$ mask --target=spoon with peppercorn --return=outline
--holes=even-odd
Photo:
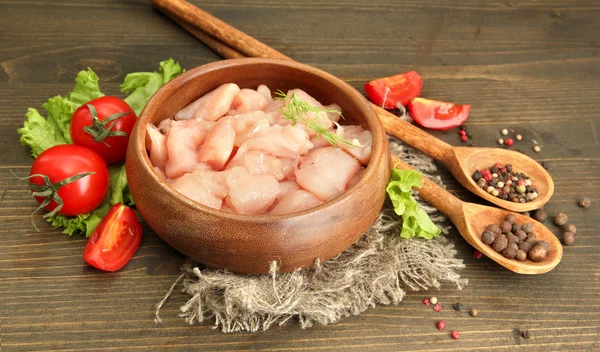
[[[548,172],[537,162],[531,158],[519,152],[498,148],[456,147],[446,143],[379,107],[373,105],[386,131],[390,134],[398,138],[408,145],[417,149],[436,160],[444,164],[461,184],[473,193],[500,207],[517,212],[524,212],[541,208],[551,197],[554,191],[554,183]]]
[[[462,201],[424,176],[423,186],[419,191],[420,197],[446,215],[454,224],[464,239],[475,248],[485,255],[506,268],[514,272],[524,274],[540,274],[552,270],[561,260],[563,251],[562,246],[556,236],[542,224],[524,215],[501,209]],[[396,167],[402,169],[414,169],[394,155],[393,162]]]

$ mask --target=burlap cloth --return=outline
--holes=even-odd
[[[443,235],[431,240],[399,238],[402,219],[394,213],[392,205],[388,200],[374,224],[359,241],[338,256],[323,263],[316,262],[313,268],[280,274],[274,262],[269,275],[238,275],[227,272],[202,267],[188,260],[182,267],[182,273],[161,302],[157,305],[155,322],[161,326],[160,309],[181,282],[183,286],[182,292],[190,297],[186,304],[180,307],[180,316],[190,324],[208,321],[224,332],[249,331],[253,332],[266,330],[274,324],[281,325],[293,319],[304,329],[316,324],[326,324],[333,323],[346,316],[357,315],[369,308],[377,305],[399,304],[403,298],[406,290],[417,290],[440,287],[441,283],[450,283],[460,289],[468,283],[458,275],[458,270],[464,267],[462,260],[457,258],[454,246]],[[394,153],[426,175],[441,183],[436,168],[431,159],[412,149],[401,145],[394,139],[390,137],[390,146]],[[419,200],[434,222],[446,233],[449,227],[444,217],[434,208]]]

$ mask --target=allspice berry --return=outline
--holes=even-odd
[[[503,221],[500,226],[501,231],[504,233],[510,232],[512,228],[512,226],[514,225],[507,221]]]
[[[518,243],[520,242],[519,237],[510,232],[506,235],[506,236],[509,243]]]
[[[533,217],[534,217],[534,219],[540,222],[542,222],[546,220],[548,216],[546,212],[542,209],[537,209],[539,210],[536,210]]]
[[[509,242],[507,248],[513,248],[515,251],[519,249],[518,246],[518,244],[513,242]]]
[[[581,199],[578,204],[579,204],[579,206],[583,208],[587,208],[591,206],[591,200],[589,198],[585,197]]]
[[[534,242],[537,242],[536,234],[535,233],[532,233],[528,234],[528,236],[527,241],[531,243],[532,245],[536,243]]]
[[[575,225],[571,224],[568,224],[563,227],[563,232],[570,232],[574,234],[576,234],[576,232],[577,230]]]
[[[550,253],[550,246],[548,242],[541,240],[539,241],[537,241],[534,246],[536,245],[540,245],[543,246],[546,251],[546,253]]]
[[[563,225],[567,224],[568,220],[568,216],[567,215],[563,213],[560,213],[556,215],[554,219],[555,224],[559,226],[563,226]]]
[[[503,252],[502,250],[502,254],[505,258],[510,259],[516,258],[515,257],[517,253],[517,250],[512,247],[508,246]]]
[[[571,232],[565,232],[563,235],[563,243],[568,246],[572,245],[574,243],[575,239],[575,234]]]
[[[506,214],[505,221],[506,221],[510,223],[510,224],[514,224],[516,221],[516,216],[513,214],[508,214],[507,216]]]
[[[527,258],[527,253],[525,251],[521,250],[517,250],[517,252],[515,258],[516,260],[521,261],[525,261]]]
[[[521,225],[521,230],[525,232],[525,233],[529,233],[533,232],[534,226],[533,228],[533,224],[527,222]]]
[[[487,226],[485,230],[491,232],[496,235],[500,234],[502,232],[500,227],[496,224],[491,224]]]
[[[517,223],[513,223],[515,224],[512,224],[512,229],[510,230],[514,233],[520,230],[521,230],[521,225]]]
[[[495,234],[489,231],[484,231],[481,236],[481,241],[485,244],[489,245],[493,243],[495,239]]]
[[[506,249],[508,245],[508,241],[505,235],[500,235],[498,236],[497,236],[492,246],[495,251],[497,252],[501,252],[505,249]]]
[[[519,249],[525,252],[526,254],[531,249],[533,245],[532,243],[527,241],[524,241],[518,244]]]
[[[531,249],[528,254],[529,257],[532,261],[537,262],[543,261],[546,258],[547,254],[546,249],[541,245],[535,244]]]
[[[471,308],[470,314],[471,316],[476,317],[478,315],[478,311],[477,310],[473,308],[472,310]]]
[[[522,230],[520,230],[515,233],[515,234],[519,239],[519,244],[521,241],[525,241],[528,237],[526,233]]]

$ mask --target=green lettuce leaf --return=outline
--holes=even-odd
[[[430,239],[438,235],[442,232],[431,220],[425,211],[419,205],[411,193],[413,187],[422,188],[422,174],[414,170],[402,170],[394,169],[392,172],[392,178],[386,189],[389,197],[392,202],[396,214],[402,217],[403,221],[402,229],[400,235],[403,238],[421,237],[426,239]]]
[[[26,114],[26,119],[23,127],[17,130],[20,135],[20,143],[30,147],[31,151],[31,155],[35,158],[45,150],[53,146],[66,143],[66,142],[60,129],[56,125],[55,120],[47,120],[39,113],[37,109],[29,108]]]
[[[161,62],[158,71],[152,72],[137,72],[128,74],[125,78],[123,83],[120,87],[122,92],[129,95],[124,99],[138,116],[144,107],[155,92],[166,83],[180,74],[184,72],[181,66],[171,58]]]

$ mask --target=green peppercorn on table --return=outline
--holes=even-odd
[[[221,58],[151,7],[150,0],[45,1],[0,0],[2,46],[0,50],[0,223],[0,331],[3,351],[170,350],[242,351],[247,350],[284,351],[372,351],[423,350],[427,351],[600,350],[600,278],[599,230],[600,204],[600,152],[596,102],[600,101],[600,39],[600,2],[555,0],[486,2],[471,0],[344,1],[312,0],[290,2],[214,0],[191,2],[290,57],[332,73],[362,91],[362,85],[375,78],[415,70],[424,78],[423,97],[472,105],[468,126],[469,142],[481,147],[496,147],[498,138],[514,138],[513,147],[546,164],[555,182],[555,194],[545,208],[547,226],[562,237],[553,217],[562,211],[576,228],[575,242],[565,247],[562,262],[550,273],[534,276],[517,275],[484,258],[475,260],[472,249],[455,231],[447,237],[454,241],[467,266],[460,274],[470,282],[461,292],[449,287],[423,292],[409,292],[400,305],[375,307],[356,317],[348,317],[335,324],[302,330],[294,322],[257,334],[224,334],[208,325],[189,326],[176,315],[187,297],[177,294],[162,308],[163,328],[154,327],[153,309],[177,278],[183,257],[165,244],[145,224],[142,243],[133,260],[119,273],[101,273],[86,265],[81,258],[86,239],[77,235],[70,238],[40,222],[39,234],[32,227],[28,216],[36,207],[24,183],[14,178],[10,171],[26,175],[32,162],[27,149],[19,144],[16,129],[22,125],[27,107],[39,107],[48,97],[69,92],[77,71],[91,66],[100,77],[103,93],[119,95],[118,86],[127,72],[154,71],[158,62],[172,56],[188,69]],[[449,191],[466,201],[482,202],[459,185],[445,169],[439,172]],[[451,144],[463,146],[457,129],[433,134]],[[434,295],[443,308],[439,313],[420,301]],[[577,206],[583,196],[592,200],[588,209]],[[447,328],[438,331],[436,321],[444,320]],[[450,337],[453,329],[461,333],[458,341]],[[463,304],[460,310],[452,309],[456,302]]]

